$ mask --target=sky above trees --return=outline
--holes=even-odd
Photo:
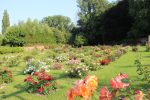
[[[0,27],[1,25],[2,19],[4,10],[6,9],[7,10],[9,14],[10,20],[11,25],[17,23],[19,22],[17,21],[27,20],[28,18],[41,20],[44,17],[54,15],[62,15],[67,16],[71,18],[73,22],[76,22],[78,18],[77,15],[78,9],[76,5],[76,0],[2,0],[0,4]],[[111,2],[116,0],[109,0]],[[1,31],[1,26],[0,29]]]

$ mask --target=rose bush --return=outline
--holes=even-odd
[[[6,69],[2,70],[0,70],[0,84],[7,83],[9,83],[13,81],[13,77],[12,72]]]
[[[70,77],[74,77],[79,78],[86,76],[88,73],[88,68],[85,66],[80,66],[76,67],[72,67],[67,71],[66,71],[68,76]]]
[[[75,82],[75,86],[68,91],[67,94],[67,100],[73,100],[78,96],[82,97],[87,100],[91,97],[92,94],[96,91],[98,84],[98,80],[96,76],[90,76],[86,77],[84,80],[80,80]]]
[[[39,72],[34,72],[34,74],[32,76],[30,75],[23,81],[27,84],[25,85],[28,92],[33,93],[48,94],[49,94],[54,90],[56,89],[56,82],[54,82],[52,76],[47,74],[45,71],[46,70],[42,70]]]

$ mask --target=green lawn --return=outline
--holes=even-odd
[[[66,100],[66,93],[69,88],[73,86],[74,81],[78,79],[72,79],[64,76],[65,71],[63,70],[53,70],[49,73],[57,79],[58,86],[58,89],[53,93],[51,95],[45,96],[40,95],[36,94],[30,94],[25,91],[24,92],[23,86],[24,88],[24,82],[23,82],[26,76],[21,74],[21,72],[20,71],[24,68],[18,67],[14,68],[9,68],[13,71],[14,77],[14,82],[11,83],[6,86],[5,88],[1,89],[0,90],[0,100]],[[132,86],[133,87],[139,89],[137,88],[142,88],[142,86],[145,86],[145,82],[135,81],[134,80],[137,79],[136,66],[135,68],[134,61],[138,55],[141,55],[143,64],[147,65],[149,64],[150,66],[150,52],[144,52],[145,48],[143,47],[141,47],[139,51],[140,52],[132,52],[131,50],[127,53],[118,59],[107,66],[104,67],[104,68],[97,71],[92,71],[88,74],[92,75],[96,75],[99,79],[99,88],[98,88],[96,93],[93,95],[92,100],[98,100],[99,95],[99,91],[102,86],[109,86],[109,80],[116,75],[121,72],[126,73],[128,74],[130,79],[133,80]]]

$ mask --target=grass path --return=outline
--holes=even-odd
[[[51,71],[50,74],[57,78],[58,86],[59,86],[57,91],[48,96],[42,96],[34,94],[30,94],[24,91],[23,89],[23,85],[24,85],[23,81],[26,76],[19,74],[20,72],[17,71],[17,69],[15,70],[13,70],[15,74],[15,81],[12,83],[8,85],[3,89],[0,90],[0,100],[66,100],[66,92],[69,88],[73,86],[73,82],[77,79],[66,78],[64,75],[64,71]],[[145,65],[149,65],[150,63],[150,52],[143,52],[144,50],[144,48],[140,48],[140,51],[136,53],[132,52],[131,51],[124,55],[120,58],[113,62],[109,65],[107,66],[103,66],[106,68],[93,72],[88,73],[91,75],[96,75],[99,79],[99,87],[96,94],[93,95],[92,100],[98,100],[99,91],[102,86],[109,86],[109,80],[116,75],[121,72],[126,73],[130,76],[128,77],[133,80],[137,78],[136,69],[135,65],[134,64],[134,60],[138,57],[136,56],[141,55],[143,58],[143,62]],[[144,85],[144,82],[133,82],[133,86],[139,88]]]

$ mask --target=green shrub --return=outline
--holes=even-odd
[[[21,56],[16,56],[18,57],[13,57],[10,59],[8,61],[6,65],[9,67],[17,67],[20,63],[20,59],[19,61],[20,57]]]
[[[0,70],[0,84],[7,83],[9,83],[13,81],[12,72],[5,69],[6,70]]]
[[[0,54],[12,53],[16,53],[23,52],[25,50],[23,48],[19,47],[7,47],[1,46],[0,49]]]
[[[77,46],[79,47],[85,45],[87,41],[85,37],[81,35],[76,35],[74,43],[76,47]]]
[[[24,39],[25,35],[23,31],[22,29],[21,31],[21,28],[14,26],[13,26],[9,28],[8,29],[3,40],[3,45],[5,45],[9,44],[11,47],[16,46],[23,46],[25,44],[25,40]]]
[[[142,65],[141,60],[140,59],[136,59],[135,62],[135,64],[137,68],[137,74],[141,76],[141,80],[143,81],[143,80],[147,81],[148,84],[150,84],[150,70],[149,66],[146,66]]]

